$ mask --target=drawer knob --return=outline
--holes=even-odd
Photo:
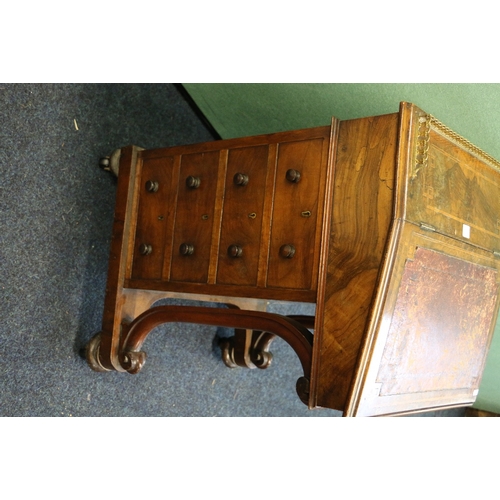
[[[301,177],[301,173],[297,170],[293,169],[289,169],[286,173],[286,178],[289,182],[293,183],[297,183],[300,181]]]
[[[152,246],[149,244],[142,243],[139,247],[139,251],[141,255],[150,255],[152,252]]]
[[[290,244],[286,244],[281,246],[279,252],[281,257],[286,258],[292,258],[294,255],[296,250],[294,246]]]
[[[188,256],[193,254],[194,252],[194,246],[190,244],[184,243],[182,245],[181,243],[179,250],[181,255]]]
[[[249,179],[248,175],[240,173],[236,173],[233,178],[233,181],[235,185],[240,186],[246,186],[248,183]]]
[[[201,179],[198,177],[192,176],[188,176],[186,180],[186,186],[192,189],[198,189],[201,183]]]
[[[232,245],[228,247],[228,255],[233,258],[238,258],[242,256],[243,252],[243,250],[240,246],[236,245]]]
[[[148,180],[145,185],[147,191],[150,192],[154,193],[158,191],[159,185],[158,181]]]

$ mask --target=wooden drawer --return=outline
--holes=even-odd
[[[326,171],[326,161],[325,140],[321,138],[285,143],[279,144],[278,151],[275,194],[272,221],[270,249],[267,284],[270,287],[308,289],[314,288],[315,284],[313,274],[315,267],[315,255],[317,251],[319,235],[317,230],[320,223],[318,208],[322,206],[321,182]]]
[[[168,213],[174,209],[175,195],[172,184],[173,157],[168,156],[159,158],[144,159],[140,178],[139,193],[139,204],[137,218],[137,225],[133,256],[132,278],[152,280],[161,280],[164,261],[164,249],[167,232]]]
[[[264,221],[264,201],[266,193],[266,186],[269,145],[263,145],[254,147],[229,150],[228,155],[224,202],[222,220],[217,276],[217,283],[236,285],[257,285],[259,258],[261,251],[261,236],[263,223],[268,226],[268,221]]]
[[[207,283],[209,269],[213,228],[215,213],[216,190],[219,166],[219,151],[181,155],[175,222],[173,238],[170,279],[176,281]]]

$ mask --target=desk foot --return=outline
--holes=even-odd
[[[97,372],[106,372],[111,371],[103,366],[100,361],[99,357],[101,341],[101,332],[98,332],[87,344],[85,350],[85,354],[86,360],[91,369]]]
[[[308,405],[309,403],[310,385],[310,381],[308,378],[304,377],[300,377],[297,381],[296,386],[296,391],[300,399],[304,404]]]

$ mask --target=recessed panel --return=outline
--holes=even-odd
[[[385,347],[376,381],[380,386],[380,397],[445,390],[473,389],[478,387],[494,315],[498,289],[496,270],[468,262],[425,248],[417,248],[414,258],[407,260],[402,277]]]

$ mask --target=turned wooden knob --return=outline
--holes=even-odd
[[[193,254],[194,252],[194,246],[190,244],[184,243],[180,245],[179,250],[181,255],[188,256]]]
[[[286,258],[291,258],[294,256],[295,252],[296,251],[294,246],[290,244],[286,244],[281,246],[279,252],[281,257]]]
[[[297,183],[300,181],[301,177],[301,175],[299,171],[294,169],[288,169],[286,173],[286,178],[289,182],[293,183]]]
[[[159,185],[158,181],[148,180],[145,185],[146,190],[153,193],[158,191]]]
[[[230,257],[237,258],[241,257],[243,253],[243,249],[240,246],[236,245],[232,245],[228,247],[228,254]]]
[[[249,179],[248,175],[240,173],[236,173],[233,178],[233,181],[235,185],[242,186],[246,186],[248,183]]]
[[[139,251],[141,255],[150,255],[152,252],[152,247],[150,244],[142,243],[139,247]]]
[[[201,179],[198,177],[192,176],[188,176],[186,180],[186,186],[192,189],[198,189],[201,183]]]

